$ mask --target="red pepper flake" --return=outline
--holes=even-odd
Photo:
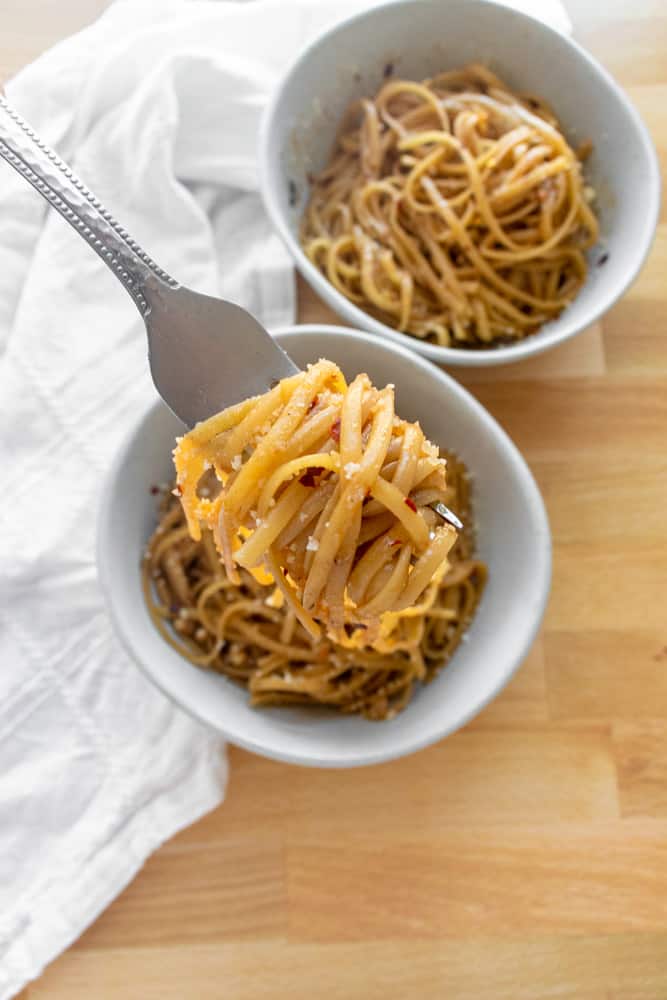
[[[414,501],[410,497],[406,497],[404,501],[407,506],[414,512],[417,512],[417,507]]]
[[[318,478],[325,469],[322,467],[312,467],[307,470],[300,478],[299,482],[306,487],[316,487]]]
[[[399,539],[395,539],[390,543],[390,547],[393,547],[401,545],[401,540]]]
[[[319,395],[315,395],[315,396],[311,402],[307,412],[308,413],[312,412],[319,402]]]
[[[340,433],[341,423],[340,419],[336,419],[332,425],[330,432],[330,437],[339,444],[340,441]]]
[[[157,495],[160,491],[159,487],[153,484],[150,488],[150,493],[153,495]]]

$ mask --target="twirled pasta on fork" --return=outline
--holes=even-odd
[[[321,360],[260,396],[251,398],[204,421],[179,440],[174,453],[177,487],[191,536],[199,540],[202,527],[211,529],[229,580],[238,582],[238,568],[269,573],[300,622],[314,638],[324,629],[332,639],[343,640],[355,626],[362,626],[367,645],[379,636],[383,614],[402,611],[417,602],[431,582],[446,573],[448,555],[458,535],[446,516],[446,462],[418,426],[395,415],[393,385],[378,390],[363,373],[347,385],[340,369],[330,361]]]

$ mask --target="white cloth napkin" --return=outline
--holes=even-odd
[[[156,846],[223,800],[227,771],[222,739],[181,712],[148,683],[123,652],[111,630],[97,582],[94,551],[97,502],[111,456],[151,393],[142,323],[129,298],[94,254],[4,163],[0,167],[0,463],[4,491],[0,515],[0,791],[0,1000],[12,996],[75,938],[126,885]],[[257,193],[255,140],[258,118],[274,80],[293,55],[326,24],[368,4],[360,0],[257,0],[248,4],[133,0],[114,4],[96,24],[52,49],[8,85],[8,98],[46,140],[58,150],[156,260],[185,284],[241,302],[269,326],[294,321],[294,286],[290,263],[263,213]],[[516,0],[565,31],[569,23],[559,0]]]

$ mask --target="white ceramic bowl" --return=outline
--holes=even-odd
[[[397,411],[407,420],[419,420],[428,438],[458,452],[472,473],[479,554],[489,565],[490,580],[468,635],[438,678],[418,691],[406,710],[393,720],[379,723],[307,709],[252,709],[245,690],[226,678],[195,668],[164,642],[150,621],[141,592],[139,565],[143,548],[155,524],[155,499],[149,486],[172,478],[171,451],[181,425],[162,403],[155,403],[132,431],[110,473],[100,514],[98,544],[99,572],[118,635],[152,681],[180,705],[240,745],[266,756],[306,765],[340,767],[368,764],[392,759],[425,747],[463,725],[500,691],[528,651],[542,617],[550,583],[550,534],[542,499],[522,456],[496,422],[468,392],[430,363],[403,348],[363,334],[334,327],[301,326],[278,334],[278,340],[299,366],[325,356],[339,364],[349,378],[364,370],[379,387],[391,381],[396,385]]]
[[[401,0],[368,10],[333,27],[307,48],[287,72],[265,113],[260,136],[261,185],[267,211],[304,277],[327,304],[353,325],[408,347],[438,362],[449,365],[486,366],[518,360],[541,352],[581,332],[611,306],[635,278],[651,245],[659,211],[660,179],[656,152],[639,115],[609,74],[572,40],[523,13],[483,0]],[[352,99],[378,91],[385,67],[390,63],[396,75],[418,80],[438,71],[473,61],[483,62],[517,89],[542,96],[554,107],[572,144],[590,137],[595,149],[586,166],[586,176],[597,191],[602,240],[590,253],[590,276],[573,304],[538,333],[512,345],[475,351],[438,347],[399,332],[369,316],[338,292],[306,257],[298,241],[298,226],[309,196],[308,173],[319,171],[327,162],[342,113]]]

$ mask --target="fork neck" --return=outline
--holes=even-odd
[[[179,283],[155,263],[152,259],[114,218],[60,157],[44,143],[9,104],[4,97],[0,97],[0,155],[19,173],[61,214],[107,265],[131,296],[144,319],[151,313],[151,297],[162,287],[177,288]]]

